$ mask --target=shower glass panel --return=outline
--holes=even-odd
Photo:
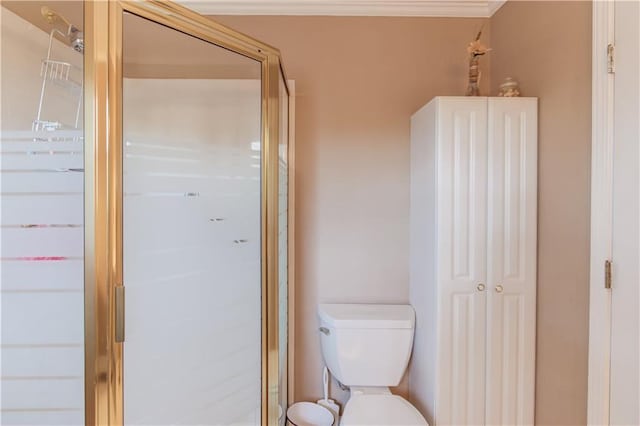
[[[126,324],[123,350],[124,424],[195,424],[238,425],[261,424],[261,218],[261,63],[246,57],[127,12],[123,18],[123,273],[126,292]]]
[[[3,1],[0,6],[2,110],[0,136],[1,221],[0,232],[1,360],[0,425],[84,425],[84,238],[83,233],[84,213],[84,142],[82,109],[83,57],[82,49],[83,2]]]
[[[280,406],[284,411],[288,406],[288,283],[288,219],[289,215],[288,208],[288,175],[289,171],[288,162],[289,120],[288,93],[283,74],[279,75],[279,115],[278,180],[278,259],[279,263],[278,268],[279,326],[279,388]],[[287,417],[283,415],[280,419],[280,424],[284,425]]]

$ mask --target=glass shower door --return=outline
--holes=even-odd
[[[82,109],[83,59],[82,45],[83,1],[3,1],[0,5],[1,85],[0,174],[1,189],[0,262],[0,357],[2,374],[0,380],[0,425],[81,425],[85,423],[84,326],[84,166],[85,146]]]
[[[124,424],[191,424],[241,425],[261,423],[261,150],[261,63],[127,12],[123,17],[123,160],[123,275],[126,292],[126,320],[123,364]]]
[[[279,349],[279,404],[283,414],[280,419],[280,425],[284,425],[287,421],[283,411],[288,407],[289,397],[288,375],[289,367],[289,274],[289,252],[290,248],[288,243],[289,231],[289,92],[281,70],[278,78],[279,108],[278,178],[278,289]]]

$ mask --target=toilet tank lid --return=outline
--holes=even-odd
[[[360,328],[379,329],[410,329],[414,327],[415,319],[415,314],[413,308],[409,305],[367,304],[320,304],[318,310],[319,317],[325,324],[335,328],[343,328],[356,329]]]

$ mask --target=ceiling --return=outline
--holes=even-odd
[[[181,4],[202,14],[209,15],[313,15],[336,16],[410,16],[433,17],[491,17],[507,0],[355,0],[176,0]]]

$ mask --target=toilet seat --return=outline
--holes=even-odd
[[[346,404],[340,424],[342,426],[411,426],[428,426],[428,423],[416,408],[402,397],[390,394],[366,394],[364,395],[352,395]]]

